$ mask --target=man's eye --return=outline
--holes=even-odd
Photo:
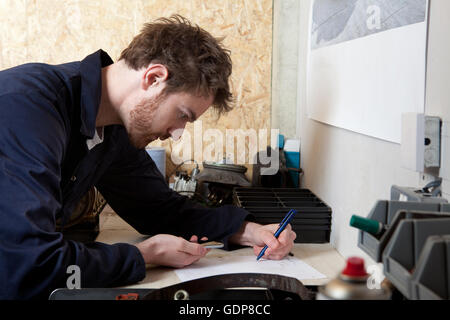
[[[189,119],[189,116],[185,113],[180,113],[179,115],[179,119]]]

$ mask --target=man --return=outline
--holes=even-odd
[[[267,244],[266,259],[282,259],[292,248],[295,235],[290,226],[276,239],[273,234],[278,225],[261,225],[251,222],[251,216],[244,210],[230,205],[215,209],[201,208],[169,189],[154,163],[143,148],[152,141],[180,135],[187,122],[199,117],[212,105],[221,113],[228,111],[231,98],[228,82],[231,71],[231,58],[218,40],[180,16],[175,16],[148,24],[122,53],[116,64],[101,49],[81,61],[58,65],[31,63],[0,71],[0,299],[46,298],[53,289],[66,286],[68,265],[77,265],[81,271],[81,287],[104,287],[125,285],[143,280],[147,263],[176,267],[186,266],[205,256],[208,251],[196,242],[200,238],[223,241],[227,246],[232,243],[253,246],[256,255]],[[96,186],[112,208],[138,231],[151,237],[135,245],[121,243],[110,245],[97,242],[84,244],[64,239],[62,234],[55,231],[55,221],[60,218],[65,221],[81,198],[92,186]]]

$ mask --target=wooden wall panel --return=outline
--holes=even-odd
[[[220,129],[225,137],[226,129],[266,129],[270,131],[270,103],[272,36],[272,0],[161,0],[71,0],[67,1],[49,0],[1,0],[0,6],[0,70],[27,62],[42,62],[54,64],[83,59],[87,55],[101,48],[109,53],[115,61],[143,24],[156,18],[178,13],[207,30],[216,37],[225,37],[223,44],[232,51],[233,71],[231,82],[235,99],[234,110],[218,119],[214,112],[209,111],[201,117],[203,132],[210,128]],[[167,172],[171,171],[175,165],[169,160],[173,142],[168,140],[163,142],[155,141],[152,145],[165,147],[167,151]],[[188,125],[186,129],[193,136],[193,125]],[[250,168],[247,150],[246,166]],[[192,142],[192,151],[197,140]],[[250,169],[247,175],[252,174]]]

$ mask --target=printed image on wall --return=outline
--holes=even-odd
[[[424,113],[425,99],[426,59],[428,0],[315,0],[311,7],[309,40],[307,94],[307,113],[309,118],[334,126],[395,143],[401,143],[401,114],[409,112]]]
[[[426,13],[426,0],[349,0],[345,1],[329,0],[316,0],[314,3],[312,21],[311,49],[314,49],[339,43],[359,38],[376,33],[424,21]]]

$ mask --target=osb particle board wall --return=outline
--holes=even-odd
[[[201,117],[203,132],[210,128],[218,128],[225,134],[225,129],[266,129],[270,132],[270,99],[272,36],[272,0],[166,0],[162,1],[150,0],[71,0],[67,1],[51,0],[1,0],[0,5],[0,70],[27,62],[41,62],[56,64],[82,59],[87,55],[101,48],[109,53],[115,61],[143,24],[156,18],[177,13],[182,15],[204,28],[217,37],[225,36],[224,45],[231,50],[233,63],[232,87],[235,100],[235,110],[217,120],[215,113],[210,110]],[[167,174],[176,166],[169,160],[173,142],[169,139],[163,142],[155,141],[150,145],[166,147],[167,152]],[[249,169],[247,176],[252,177],[247,150],[246,165]],[[193,125],[189,124],[186,128],[193,138]],[[191,147],[194,151],[194,140]]]

